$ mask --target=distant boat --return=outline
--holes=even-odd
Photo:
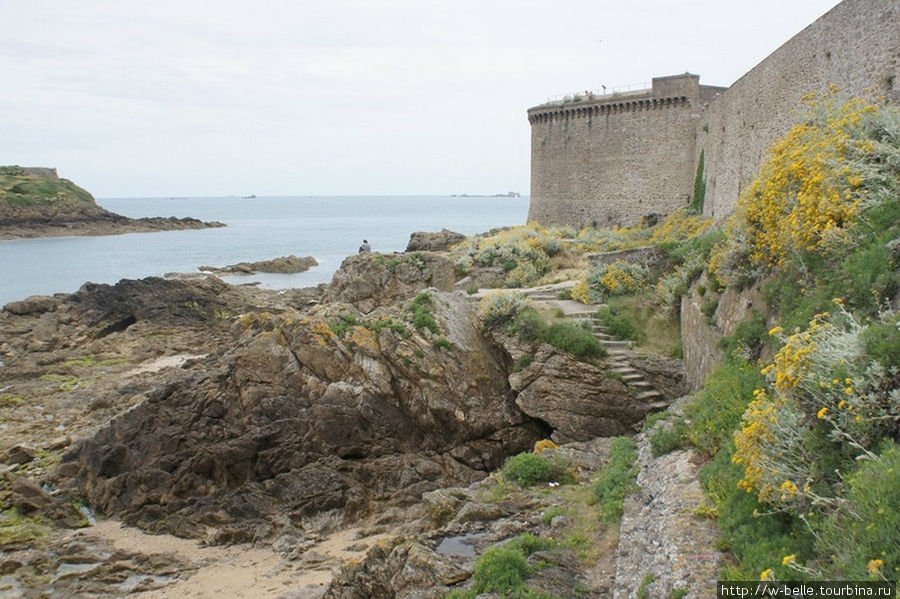
[[[242,199],[255,199],[258,197],[254,194],[252,194],[248,196],[242,196]]]

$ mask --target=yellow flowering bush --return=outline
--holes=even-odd
[[[727,224],[729,239],[714,250],[710,270],[726,282],[738,282],[748,274],[783,265],[790,252],[825,252],[848,241],[847,231],[863,207],[877,200],[864,184],[868,177],[876,145],[869,134],[870,124],[879,108],[858,98],[841,104],[836,91],[826,95],[807,97],[809,115],[806,121],[795,126],[770,148],[758,176],[740,195],[735,212]]]
[[[778,326],[769,332],[784,342],[770,364],[762,369],[767,381],[767,388],[757,389],[743,417],[741,428],[734,434],[735,448],[732,461],[745,467],[739,486],[749,492],[756,492],[760,500],[773,503],[829,504],[833,502],[822,484],[834,474],[820,470],[820,456],[808,449],[812,438],[818,435],[827,443],[841,444],[843,451],[870,458],[877,442],[887,434],[894,434],[900,426],[900,392],[896,387],[896,375],[866,354],[863,339],[867,326],[862,325],[849,313],[841,309],[836,314],[817,314],[805,330],[785,336]]]
[[[501,266],[507,273],[505,284],[510,287],[524,287],[534,283],[549,270],[550,258],[564,250],[564,243],[561,236],[564,231],[548,229],[536,224],[504,229],[490,235],[469,237],[452,249],[459,274],[464,274],[476,266],[484,267]]]
[[[707,231],[714,224],[714,219],[706,219],[701,215],[693,214],[684,206],[678,209],[668,216],[662,224],[655,228],[649,240],[651,244],[656,244],[694,239]]]
[[[624,295],[634,293],[644,288],[647,280],[647,269],[642,265],[619,261],[608,264],[603,264],[590,271],[585,278],[581,279],[572,290],[571,295],[572,299],[585,303],[599,303],[607,296]]]

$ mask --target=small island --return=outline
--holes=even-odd
[[[37,167],[0,166],[0,240],[43,237],[112,235],[125,233],[221,227],[226,226],[219,222],[204,222],[194,218],[152,217],[133,219],[109,211],[98,205],[90,193],[67,179],[59,178],[55,168]]]

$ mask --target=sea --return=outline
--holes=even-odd
[[[200,266],[225,266],[246,261],[250,262],[290,255],[315,257],[319,265],[303,273],[242,275],[222,277],[230,283],[257,283],[262,287],[276,289],[313,286],[330,280],[346,256],[356,253],[364,238],[375,252],[389,253],[403,251],[414,231],[438,231],[445,228],[468,235],[500,227],[526,223],[529,198],[523,197],[379,196],[294,196],[280,197],[102,198],[97,202],[108,210],[133,218],[152,216],[194,217],[206,221],[221,221],[228,226],[221,228],[102,236],[26,239],[0,242],[0,305],[34,295],[75,292],[85,282],[104,283],[177,273],[197,272]]]

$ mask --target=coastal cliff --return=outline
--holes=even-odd
[[[207,223],[194,218],[156,217],[133,219],[108,211],[98,205],[90,193],[68,180],[57,177],[56,169],[34,167],[0,166],[0,240],[21,238],[120,234],[124,233],[220,227],[225,224],[214,222]]]

